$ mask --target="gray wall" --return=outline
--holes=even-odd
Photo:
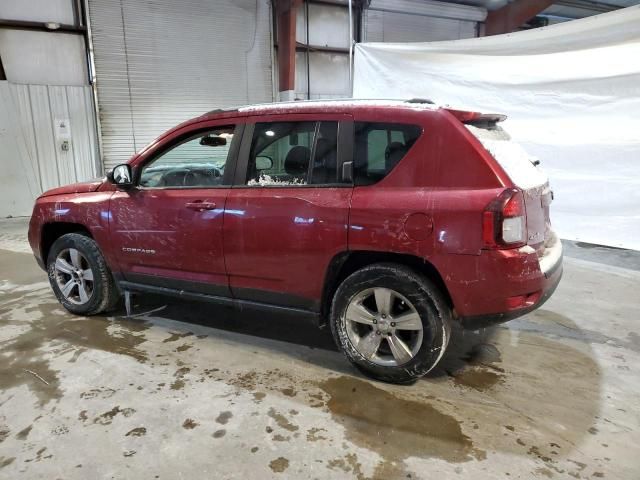
[[[0,54],[8,81],[0,81],[0,163],[4,169],[0,179],[0,217],[30,215],[35,198],[45,190],[69,183],[91,179],[100,171],[97,149],[95,116],[83,35],[0,28]],[[71,0],[1,0],[0,5],[0,19],[74,24],[74,17]]]
[[[3,80],[0,84],[0,163],[4,167],[0,179],[0,217],[30,215],[35,197],[44,191],[59,186],[96,177],[99,171],[95,133],[92,93],[90,86],[58,86],[14,84]]]

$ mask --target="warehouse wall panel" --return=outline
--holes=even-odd
[[[18,108],[24,109],[29,107],[32,111],[32,117],[35,141],[34,145],[35,147],[36,157],[32,160],[39,164],[40,168],[40,184],[43,191],[53,188],[61,184],[58,172],[56,156],[53,152],[54,141],[53,134],[53,129],[48,89],[46,86],[38,85],[24,86],[26,85],[14,85],[12,90],[27,88],[29,91],[29,103]],[[38,161],[42,154],[42,162]]]
[[[64,184],[91,179],[98,176],[95,119],[90,86],[58,86],[13,84],[7,81],[0,81],[0,160],[4,171],[0,178],[0,217],[29,215],[36,197],[44,191]]]
[[[306,52],[298,52],[296,56],[296,98],[305,99],[340,98],[350,97],[348,55],[339,53],[317,52],[309,52],[310,62],[309,74],[307,78],[307,59]],[[309,86],[311,94],[307,95]],[[310,84],[306,81],[310,77]]]
[[[481,22],[485,20],[487,13],[486,8],[453,3],[428,0],[371,0],[368,8],[372,10],[402,13],[411,13],[415,15],[477,22]]]
[[[451,40],[476,37],[478,22],[483,21],[486,16],[486,9],[482,8],[433,1],[403,0],[373,0],[369,8],[364,11],[362,21],[364,42],[425,42]]]
[[[0,2],[0,18],[6,19],[28,21],[53,22],[64,24],[74,24],[73,0],[17,0],[11,1],[5,0]]]
[[[453,40],[465,38],[472,38],[477,36],[476,23],[468,21],[422,16],[404,13],[371,11],[366,17],[365,26],[365,37],[367,42],[425,42]]]
[[[348,9],[344,6],[308,3],[309,27],[309,44],[317,46],[348,48],[349,44]],[[296,40],[300,43],[307,43],[306,12],[306,4],[302,4],[297,10],[296,27]]]
[[[309,2],[301,5],[297,10],[296,37],[298,43],[310,46],[309,52],[299,50],[296,54],[296,75],[295,86],[296,98],[303,99],[344,98],[351,96],[351,90],[349,78],[349,22],[348,9],[346,5],[338,5],[318,4]],[[333,50],[324,52],[325,47]]]
[[[86,85],[88,81],[85,50],[83,37],[77,34],[57,33],[0,28],[0,53],[7,78],[10,82],[25,84],[60,85]]]

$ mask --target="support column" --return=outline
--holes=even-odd
[[[485,36],[514,32],[520,26],[553,4],[555,0],[516,0],[499,9],[489,12],[485,21]]]
[[[277,51],[278,65],[279,101],[291,101],[295,99],[295,76],[296,32],[296,15],[298,6],[302,3],[302,0],[274,0],[276,15],[276,22],[278,47]]]

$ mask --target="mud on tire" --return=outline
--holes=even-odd
[[[118,303],[120,297],[111,273],[101,252],[96,242],[89,237],[78,233],[69,233],[58,238],[50,248],[47,258],[47,270],[50,284],[57,299],[71,313],[83,315],[93,315],[113,309]],[[67,280],[68,276],[61,277],[60,270],[56,271],[56,261],[62,252],[77,250],[83,258],[83,266],[92,271],[92,286],[90,294],[85,302],[75,302],[64,295],[58,281],[58,277]]]
[[[390,263],[380,263],[365,267],[355,272],[345,279],[335,293],[330,311],[330,325],[335,342],[355,367],[367,376],[386,382],[402,384],[411,383],[431,370],[441,358],[449,342],[451,325],[451,309],[437,287],[428,279],[406,266]],[[378,364],[362,355],[346,331],[350,324],[346,319],[346,311],[353,299],[363,292],[376,288],[391,289],[409,302],[422,321],[422,343],[409,361],[400,365],[391,366]]]

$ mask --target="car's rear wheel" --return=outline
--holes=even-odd
[[[50,283],[56,297],[65,308],[72,313],[84,315],[94,315],[113,308],[118,301],[119,297],[112,275],[97,244],[93,239],[78,233],[70,233],[62,236],[55,241],[50,249],[47,260],[47,267]]]
[[[386,263],[372,265],[357,271],[345,279],[335,294],[331,311],[331,328],[335,341],[346,356],[357,368],[367,375],[380,380],[396,383],[409,383],[422,376],[432,369],[441,358],[447,346],[450,334],[451,310],[440,291],[429,280],[406,266]]]

